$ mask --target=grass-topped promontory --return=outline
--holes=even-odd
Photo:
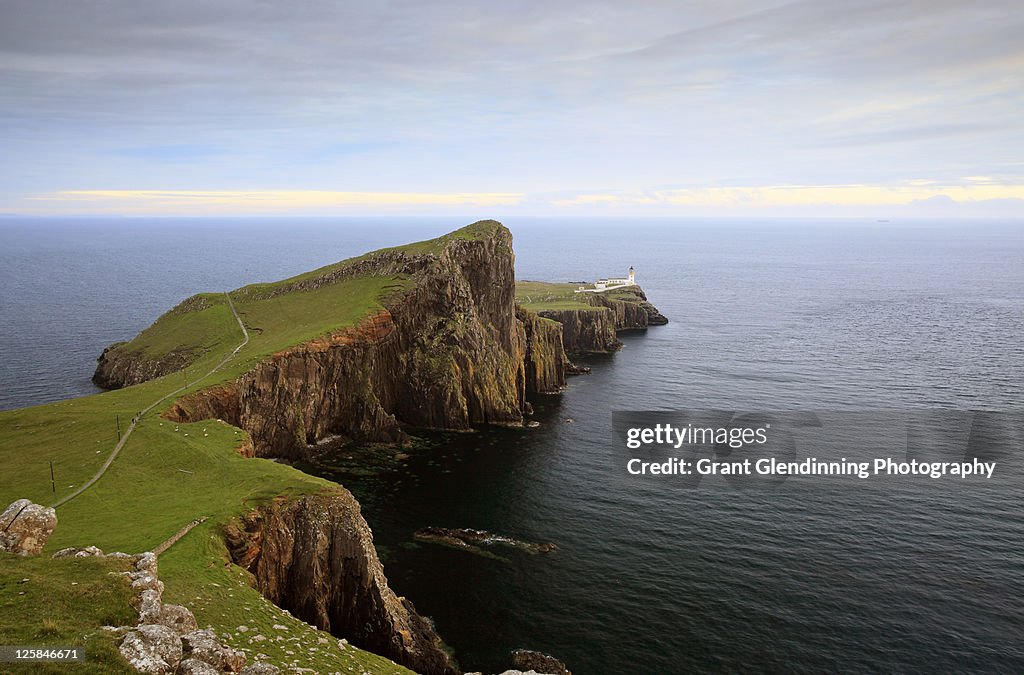
[[[257,284],[245,288],[265,294],[269,294],[278,289],[284,289],[298,285],[304,282],[327,276],[344,268],[383,253],[396,252],[410,256],[427,255],[439,255],[448,243],[456,239],[475,240],[490,238],[503,226],[496,220],[481,220],[436,238],[393,247],[388,247],[376,250],[279,281],[267,284]]]
[[[160,576],[166,585],[165,600],[189,606],[201,626],[210,625],[231,646],[248,651],[250,662],[259,658],[288,668],[296,664],[319,672],[348,671],[381,673],[410,672],[388,660],[350,646],[340,649],[336,638],[307,625],[263,599],[250,585],[247,572],[231,564],[220,534],[223,525],[257,505],[279,496],[312,494],[338,486],[272,460],[243,458],[236,450],[247,440],[244,431],[214,419],[183,425],[160,417],[180,396],[235,379],[275,353],[352,326],[382,308],[389,297],[408,288],[413,281],[404,276],[342,275],[320,283],[304,284],[365,258],[360,257],[280,282],[249,286],[230,292],[231,299],[250,336],[250,342],[212,374],[196,381],[228,357],[244,338],[223,293],[200,293],[177,306],[123,347],[155,359],[171,354],[189,355],[188,367],[132,387],[0,414],[0,507],[24,497],[48,505],[75,491],[99,470],[131,418],[159,399],[188,384],[185,392],[171,397],[144,416],[107,472],[89,489],[57,509],[59,523],[42,556],[22,572],[0,559],[0,606],[18,609],[14,617],[54,617],[49,624],[64,644],[95,645],[104,658],[116,664],[115,642],[100,633],[100,622],[122,621],[115,609],[75,612],[49,606],[44,594],[23,595],[8,579],[23,574],[40,587],[64,584],[75,564],[48,558],[61,547],[96,545],[106,551],[141,552],[152,548],[195,519],[207,519],[160,556]],[[474,239],[490,236],[500,224],[486,220],[433,240],[391,249],[411,255],[439,253],[453,238]],[[11,621],[0,621],[0,644],[41,644],[53,642],[40,634],[16,630]],[[101,585],[96,592],[103,603],[123,607],[120,589]],[[51,485],[50,461],[57,481]]]
[[[602,311],[602,307],[589,304],[584,294],[574,292],[579,288],[579,284],[567,283],[556,283],[533,281],[517,281],[515,293],[517,303],[523,307],[532,311],[557,310]]]

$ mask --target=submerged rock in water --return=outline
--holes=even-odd
[[[571,675],[571,673],[563,662],[556,658],[540,652],[530,650],[520,649],[512,651],[512,658],[514,667],[518,669],[553,675]]]
[[[448,545],[457,548],[474,549],[480,546],[487,546],[500,545],[519,549],[533,554],[542,553],[549,553],[558,549],[554,543],[540,543],[528,542],[480,530],[465,528],[447,528],[431,526],[421,529],[414,533],[414,537],[419,540]]]

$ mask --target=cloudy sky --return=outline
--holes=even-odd
[[[365,214],[369,213],[727,215],[1024,215],[1024,12],[1019,1],[936,0],[761,2],[757,0],[418,2],[273,1],[3,0],[0,11],[0,212],[34,214]]]

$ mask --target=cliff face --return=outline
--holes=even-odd
[[[358,502],[346,490],[336,491],[287,501],[279,500],[259,508],[226,529],[226,538],[235,562],[252,572],[259,591],[269,600],[300,618],[336,635],[345,637],[358,646],[383,655],[413,670],[430,675],[459,673],[429,621],[417,614],[411,602],[397,596],[389,587],[373,546],[371,533],[360,513]]]
[[[591,293],[581,294],[577,298],[596,308],[592,310],[573,309],[553,310],[540,310],[540,316],[559,322],[563,328],[562,340],[565,352],[570,355],[616,351],[623,346],[616,337],[617,331],[645,329],[650,325],[663,325],[669,322],[648,300],[641,288],[635,286],[616,290],[613,294],[605,293]]]
[[[97,361],[97,367],[92,379],[93,383],[105,389],[114,389],[141,383],[179,370],[190,364],[193,359],[191,353],[176,351],[157,359],[148,358],[124,348],[125,343],[116,343],[104,349]]]
[[[275,354],[233,382],[186,397],[175,405],[168,415],[178,421],[194,421],[217,416],[249,431],[257,456],[305,457],[311,444],[332,433],[361,441],[401,442],[407,439],[401,424],[430,428],[467,429],[476,424],[521,424],[526,392],[526,330],[514,313],[514,261],[509,231],[499,225],[488,238],[450,240],[440,253],[409,258],[386,253],[360,262],[357,271],[342,270],[336,274],[373,272],[381,275],[398,271],[412,275],[412,289],[387,303],[386,309],[364,319],[359,325]],[[329,283],[331,279],[319,278],[304,283]],[[545,375],[540,382],[547,386],[551,376]]]
[[[617,338],[614,312],[607,308],[589,310],[583,309],[545,310],[539,311],[540,316],[558,322],[562,327],[562,341],[566,353],[571,355],[617,351],[622,345]]]
[[[612,295],[604,294],[587,294],[587,300],[593,305],[606,307],[612,310],[615,316],[616,330],[622,330],[643,329],[651,325],[666,325],[668,321],[653,304],[649,302],[643,290],[637,285],[616,290]]]
[[[568,362],[562,340],[562,326],[553,320],[545,318],[532,311],[516,306],[516,316],[524,328],[526,345],[524,359],[526,390],[531,393],[558,393],[565,384],[565,375]]]

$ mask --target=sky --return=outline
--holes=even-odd
[[[4,0],[0,5],[0,213],[43,215],[277,215],[450,214],[496,217],[511,215],[794,216],[1023,216],[1024,199],[1024,10],[1019,1],[934,0],[767,2],[754,0],[418,2],[151,0]]]

